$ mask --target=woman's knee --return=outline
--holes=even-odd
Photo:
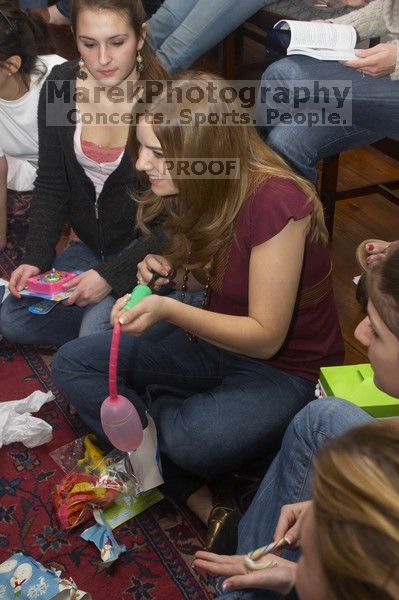
[[[71,367],[75,362],[73,358],[74,353],[73,350],[74,340],[63,345],[57,352],[52,362],[52,375],[57,385],[63,379],[63,375],[70,370]],[[72,352],[70,347],[72,346]]]
[[[274,62],[266,68],[262,76],[261,86],[265,86],[272,81],[291,81],[297,79],[301,79],[303,76],[303,68],[298,61],[290,57],[288,57]]]
[[[68,385],[68,381],[75,379],[85,371],[85,358],[91,356],[91,353],[84,349],[79,338],[66,343],[59,349],[54,358],[52,364],[52,375],[57,387],[63,391]]]
[[[172,462],[181,468],[202,477],[208,478],[212,475],[218,459],[218,453],[209,437],[205,431],[201,431],[196,423],[190,421],[183,423],[179,409],[173,411],[168,407],[160,407],[157,401],[155,407],[151,407],[150,411],[156,424],[160,449]]]
[[[28,344],[32,343],[29,338],[29,328],[27,325],[29,314],[24,302],[23,308],[21,301],[17,301],[13,297],[9,296],[3,303],[0,310],[0,332],[4,338],[14,342]]]
[[[84,311],[79,333],[79,337],[84,337],[112,329],[110,318],[112,308],[115,302],[114,298],[111,296],[107,296],[98,303],[89,305]]]
[[[107,377],[109,361],[109,351],[112,332],[109,335],[105,333],[74,339],[64,344],[58,351],[52,363],[52,371],[53,377],[58,387],[63,390],[70,380],[75,382],[79,380],[83,383],[84,378],[89,376],[92,386],[98,383],[100,377]],[[104,398],[106,394],[106,390],[104,388]]]
[[[327,438],[336,437],[342,434],[349,429],[370,421],[372,417],[355,405],[345,400],[334,397],[328,397],[312,401],[306,406],[294,417],[293,424],[297,434],[303,437],[309,437],[313,435],[321,435]]]

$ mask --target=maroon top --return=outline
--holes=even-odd
[[[291,180],[274,177],[264,183],[249,197],[238,214],[234,238],[224,274],[221,295],[214,290],[210,293],[209,310],[225,314],[248,316],[248,285],[250,256],[252,248],[257,246],[272,238],[282,230],[290,219],[299,220],[312,212],[312,207],[305,195]],[[318,380],[320,366],[343,364],[344,348],[331,282],[321,299],[299,306],[302,292],[320,282],[329,274],[331,263],[328,250],[311,242],[309,234],[305,246],[304,259],[296,304],[292,320],[285,342],[277,354],[264,362],[272,366],[310,380]]]

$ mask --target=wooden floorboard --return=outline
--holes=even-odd
[[[331,246],[333,262],[333,283],[346,349],[346,364],[353,364],[367,361],[367,354],[360,344],[354,337],[353,332],[356,325],[363,316],[355,299],[356,288],[353,282],[353,277],[361,272],[355,260],[355,253],[357,245],[362,241],[369,238],[384,239],[392,241],[398,238],[399,214],[399,208],[380,194],[374,194],[369,196],[340,201],[336,205],[334,230]],[[373,183],[373,172],[365,169],[364,173],[369,173],[365,183]],[[353,180],[349,180],[349,188],[359,184]],[[354,164],[357,169],[362,167],[356,165],[357,157]],[[368,150],[363,150],[363,154],[368,154]],[[370,152],[371,158],[374,153]]]

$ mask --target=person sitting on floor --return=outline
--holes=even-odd
[[[45,80],[45,75],[56,65],[62,63],[64,59],[56,55],[38,56],[39,52],[47,45],[48,39],[46,26],[40,19],[29,16],[24,12],[16,8],[8,1],[0,0],[0,7],[0,250],[6,246],[7,210],[7,189],[19,191],[28,191],[32,189],[36,174],[38,159],[38,143],[37,110],[40,91]]]
[[[356,49],[356,59],[341,62],[319,60],[305,56],[291,56],[270,65],[263,74],[258,104],[259,123],[270,146],[287,159],[289,163],[312,182],[316,182],[317,174],[316,170],[317,162],[321,159],[349,149],[367,145],[385,137],[399,138],[399,3],[395,0],[374,0],[367,6],[330,21],[334,23],[354,25],[360,40],[387,35],[393,39],[367,49]],[[325,104],[325,89],[342,81],[342,89],[350,84],[350,90],[345,104],[341,109],[341,118],[338,124],[318,126],[307,125],[307,120],[301,125],[287,124],[287,120],[276,123],[276,114],[270,111],[270,99],[273,95],[273,90],[286,90],[285,95],[292,99],[294,92],[293,88],[299,80],[307,86],[310,82],[309,98],[300,109],[301,114],[328,109],[331,113],[331,105]],[[291,101],[276,106],[282,114],[294,115],[298,110]],[[314,82],[320,89],[320,93],[314,92]],[[344,111],[344,106],[348,107],[348,112]]]
[[[355,427],[373,421],[372,417],[352,403],[336,398],[323,398],[310,403],[296,415],[286,432],[279,452],[264,478],[254,499],[239,526],[239,541],[236,556],[221,556],[201,551],[196,554],[194,567],[212,574],[227,577],[219,600],[257,600],[261,598],[281,598],[267,589],[285,594],[296,580],[300,600],[323,600],[327,597],[342,600],[385,598],[398,598],[398,588],[390,588],[394,581],[398,584],[397,576],[388,584],[389,561],[380,553],[387,541],[383,537],[376,545],[369,538],[371,530],[377,526],[377,521],[387,514],[385,491],[377,484],[378,493],[374,492],[372,479],[366,479],[359,489],[358,500],[362,493],[372,501],[367,512],[356,501],[352,506],[342,496],[320,507],[321,462],[316,463],[316,482],[313,489],[316,493],[314,514],[322,514],[330,520],[331,532],[335,529],[338,536],[356,532],[357,526],[365,529],[365,540],[358,547],[367,548],[365,555],[357,552],[351,556],[352,544],[348,536],[337,541],[335,558],[326,556],[321,545],[323,579],[327,576],[331,586],[328,594],[316,587],[316,572],[309,571],[306,577],[310,582],[314,576],[313,596],[303,590],[303,565],[308,559],[309,546],[299,528],[303,514],[310,506],[313,457],[327,441]],[[383,241],[377,245],[367,276],[367,285],[369,294],[368,315],[358,326],[355,332],[357,339],[368,348],[368,355],[374,371],[374,382],[378,388],[395,397],[399,397],[399,242],[391,243],[388,250]],[[299,541],[305,555],[297,569],[293,563],[284,562],[285,568],[250,572],[245,566],[244,554],[269,543],[272,539],[279,540],[285,536],[290,542],[290,547],[294,549]],[[342,485],[355,487],[357,481],[349,461],[342,470]],[[398,505],[398,487],[390,491],[392,506]],[[285,558],[298,559],[298,551],[284,551]],[[399,473],[391,474],[391,484],[397,487]],[[323,472],[334,478],[335,469],[327,470],[324,462]],[[349,431],[346,440],[355,440],[358,434]],[[375,459],[382,460],[382,440]],[[367,568],[366,554],[370,557],[374,568]],[[397,429],[398,418],[395,422],[394,436],[399,440]],[[381,250],[385,251],[387,257],[382,260]],[[386,578],[379,574],[387,568]],[[374,518],[369,518],[372,506]],[[372,478],[372,469],[367,476]]]
[[[131,194],[139,188],[138,175],[133,166],[126,145],[132,108],[132,99],[129,95],[129,83],[134,85],[140,77],[147,79],[165,79],[165,74],[145,40],[144,15],[139,0],[76,0],[73,7],[72,24],[81,58],[53,68],[41,93],[39,104],[39,167],[33,196],[31,220],[23,263],[11,275],[9,287],[11,294],[2,305],[0,326],[3,337],[25,344],[61,345],[67,341],[109,327],[109,315],[116,297],[130,290],[134,284],[136,264],[149,252],[159,250],[162,231],[158,229],[153,235],[143,236],[135,229],[136,206]],[[20,294],[28,278],[51,269],[84,272],[68,282],[66,289],[74,288],[68,299],[40,317],[28,311],[29,305],[38,301],[34,298],[23,299]],[[74,233],[68,247],[56,257],[56,247],[66,219],[70,221]],[[119,96],[117,104],[109,92],[118,85]]]
[[[138,224],[144,232],[156,217],[166,211],[164,229],[167,239],[162,255],[148,255],[138,266],[138,282],[148,282],[157,273],[156,290],[172,279],[180,290],[182,302],[191,286],[203,289],[202,309],[154,293],[127,312],[123,311],[127,296],[116,302],[111,319],[122,322],[119,368],[119,392],[130,400],[138,410],[147,435],[146,404],[141,397],[145,391],[153,398],[149,410],[156,424],[165,477],[174,496],[187,503],[210,528],[209,546],[213,543],[216,524],[208,482],[277,446],[291,417],[312,398],[321,365],[342,363],[343,344],[331,284],[331,265],[321,204],[312,185],[293,173],[281,159],[263,143],[252,126],[231,126],[228,117],[240,113],[239,103],[223,100],[226,83],[210,74],[182,73],[169,90],[164,89],[137,127],[136,167],[148,176],[152,191],[139,201]],[[106,333],[70,342],[57,353],[53,365],[54,381],[98,438],[105,439],[100,420],[100,407],[107,394],[107,377],[111,333]],[[212,176],[212,163],[229,165],[230,176]],[[165,332],[155,343],[147,338],[156,323]],[[206,163],[209,176],[195,176],[197,162]],[[207,102],[210,82],[217,97],[217,102]],[[178,175],[180,160],[186,156],[189,167]],[[190,112],[190,124],[182,124],[181,115]],[[167,466],[171,463],[175,470],[173,481]],[[179,94],[183,101],[170,103]],[[191,97],[202,98],[199,102],[189,102]],[[197,124],[204,119],[213,125]]]

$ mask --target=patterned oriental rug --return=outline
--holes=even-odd
[[[62,570],[64,576],[72,577],[80,589],[91,593],[94,600],[201,600],[213,597],[211,585],[191,568],[193,553],[203,547],[205,531],[201,523],[187,510],[166,499],[114,530],[116,540],[128,548],[108,570],[104,570],[98,550],[90,543],[80,538],[80,534],[87,524],[67,533],[59,528],[53,509],[51,492],[64,474],[48,454],[86,432],[78,417],[70,414],[67,403],[52,383],[50,371],[38,350],[28,346],[19,346],[4,340],[0,342],[0,402],[23,398],[35,390],[52,391],[56,400],[44,405],[37,415],[52,425],[54,439],[48,444],[31,449],[17,443],[1,447],[0,455],[0,563],[17,551],[25,552],[46,566]],[[23,253],[22,242],[25,238],[30,198],[27,194],[12,194],[10,205],[8,246],[5,252],[0,252],[0,277],[7,279],[15,264],[19,262]]]

